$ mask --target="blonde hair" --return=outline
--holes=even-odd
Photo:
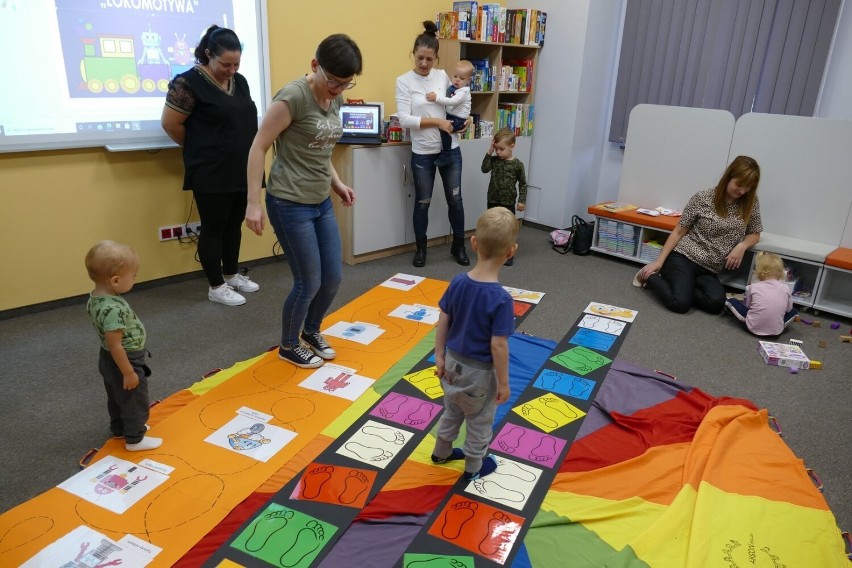
[[[493,139],[494,143],[498,143],[502,141],[510,145],[514,145],[516,140],[514,131],[508,127],[504,127],[497,131]]]
[[[494,207],[488,209],[478,217],[475,233],[479,254],[485,259],[493,258],[504,254],[515,244],[519,230],[517,221],[514,214],[505,207]]]
[[[726,188],[729,182],[735,179],[739,186],[748,188],[747,192],[736,200],[739,216],[747,226],[748,225],[754,204],[760,177],[760,167],[754,159],[748,156],[740,155],[731,162],[720,179],[715,189],[714,196],[714,207],[717,214],[722,218],[727,217]]]
[[[458,70],[462,71],[465,75],[465,78],[470,78],[474,71],[474,65],[468,60],[459,60],[456,66]]]
[[[785,276],[785,271],[783,261],[779,255],[768,252],[759,252],[756,258],[755,273],[761,281],[772,279],[783,280]]]
[[[85,265],[89,276],[92,281],[96,282],[108,279],[115,275],[119,274],[128,267],[138,263],[138,256],[131,247],[109,240],[103,240],[91,247],[85,257]]]

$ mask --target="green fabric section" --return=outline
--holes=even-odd
[[[613,568],[650,568],[647,564],[638,559],[629,547],[621,551],[616,551],[593,532],[574,522],[551,511],[542,510],[537,514],[524,540],[532,566],[570,566],[574,568],[598,568],[602,567]]]
[[[404,375],[408,374],[417,363],[434,348],[436,330],[433,329],[414,347],[393,366],[390,369],[387,373],[374,383],[373,390],[382,395],[389,391]]]

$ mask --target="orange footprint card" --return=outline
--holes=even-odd
[[[519,534],[524,522],[524,518],[461,495],[453,495],[450,499],[428,531],[429,534],[501,564],[505,562]]]
[[[346,506],[360,509],[364,507],[378,472],[335,465],[330,465],[313,462],[307,466],[298,485],[294,490],[290,498],[296,500],[306,500]]]

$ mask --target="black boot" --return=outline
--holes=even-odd
[[[413,266],[417,267],[421,267],[425,266],[426,259],[427,245],[427,237],[416,237],[416,249],[413,261]]]
[[[450,252],[452,256],[456,259],[457,263],[463,266],[470,266],[470,261],[466,253],[465,246],[465,237],[453,237],[453,241]]]

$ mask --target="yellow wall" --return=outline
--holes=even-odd
[[[181,191],[183,170],[179,149],[150,152],[109,153],[103,148],[0,154],[0,263],[4,269],[0,278],[0,311],[83,294],[92,289],[83,266],[83,255],[95,241],[107,238],[127,243],[134,247],[141,256],[139,282],[200,270],[194,259],[195,246],[158,241],[157,227],[183,223],[190,211],[191,194]],[[317,44],[330,33],[347,33],[358,43],[364,58],[364,71],[354,89],[346,93],[347,97],[385,102],[386,113],[394,112],[394,78],[413,66],[409,54],[415,37],[422,29],[419,22],[452,5],[448,0],[420,0],[411,3],[394,0],[371,0],[365,3],[336,0],[320,3],[268,0],[271,91],[307,72]],[[244,229],[241,262],[270,256],[275,238],[269,229],[261,239]]]

